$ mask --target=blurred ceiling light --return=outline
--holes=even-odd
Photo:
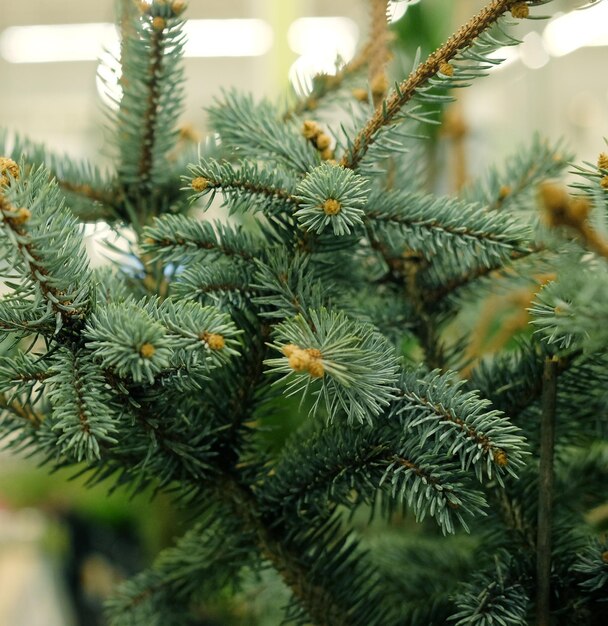
[[[564,56],[580,48],[590,46],[608,46],[608,3],[602,2],[583,10],[573,11],[567,14],[561,15],[551,20],[547,25],[544,31],[543,36],[545,47],[552,56]]]
[[[348,62],[354,57],[359,33],[359,29],[353,20],[343,17],[330,17],[314,18],[308,17],[295,20],[288,29],[288,42],[291,49],[300,55],[289,70],[289,78],[296,91],[300,95],[306,95],[312,88],[312,78],[319,73],[336,74],[336,62]]]
[[[44,25],[10,27],[0,33],[0,56],[10,63],[37,63],[98,60],[104,49],[115,49],[117,45],[117,35],[115,25],[107,23],[91,23],[86,24]],[[273,44],[273,31],[268,23],[259,19],[237,19],[209,20],[191,20],[186,23],[185,30],[188,39],[185,45],[184,53],[185,57],[239,57],[264,55]]]
[[[539,69],[543,67],[549,62],[550,58],[543,42],[543,38],[536,31],[531,31],[524,36],[519,47],[519,51],[521,59],[524,65],[531,69]]]
[[[75,24],[39,25],[10,27],[0,33],[0,55],[7,61],[13,63],[38,63],[97,60],[104,48],[110,46],[117,37],[115,25],[107,23],[82,23]]]
[[[184,28],[187,38],[184,50],[184,57],[244,57],[264,55],[272,46],[274,37],[272,27],[262,19],[200,19],[187,21]]]
[[[296,19],[290,26],[287,34],[289,46],[292,50],[300,55],[313,56],[323,55],[330,56],[334,59],[339,55],[343,59],[349,61],[354,55],[359,33],[356,23],[351,19],[344,17],[308,17]]]

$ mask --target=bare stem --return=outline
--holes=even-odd
[[[556,403],[557,389],[558,359],[553,357],[546,359],[544,368],[542,397],[541,401],[542,411],[541,415],[538,517],[537,544],[537,597],[536,601],[537,617],[537,626],[550,626],[550,586],[551,564],[551,526],[553,491],[553,458],[555,434]]]

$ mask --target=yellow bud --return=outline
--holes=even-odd
[[[324,150],[329,147],[331,143],[331,139],[328,135],[324,133],[321,133],[317,136],[316,141],[316,145],[319,150]]]
[[[28,221],[31,216],[30,210],[24,207],[18,209],[15,213],[7,217],[13,225],[19,225],[23,224]]]
[[[315,348],[309,348],[304,351],[308,354],[313,358],[318,359],[322,357],[322,354],[320,350]]]
[[[340,202],[332,198],[325,200],[322,208],[327,215],[334,215],[338,214],[341,210],[341,206]]]
[[[320,359],[312,359],[308,367],[308,371],[311,376],[315,378],[322,378],[324,375],[324,367]]]
[[[517,2],[510,10],[513,17],[517,19],[526,19],[529,15],[529,9],[528,5],[524,2]]]
[[[18,179],[20,175],[20,170],[18,164],[13,160],[7,157],[0,157],[0,187],[7,186],[9,183],[9,175],[14,179]]]
[[[381,96],[385,94],[388,88],[388,80],[384,74],[379,74],[374,78],[370,84],[372,93],[375,96]]]
[[[209,181],[203,177],[197,177],[192,180],[191,185],[192,189],[198,192],[202,192],[202,191],[206,190],[209,185]]]
[[[320,155],[323,160],[326,161],[332,159],[334,155],[334,153],[332,149],[328,147],[322,151]]]
[[[301,131],[303,136],[307,139],[312,139],[316,137],[321,131],[318,125],[315,121],[310,120],[306,120],[303,124]]]
[[[598,158],[597,164],[599,169],[608,170],[608,154],[606,153],[601,153]]]
[[[496,449],[493,454],[493,458],[496,464],[501,467],[504,467],[508,465],[508,459],[507,455],[505,451],[501,449]]]
[[[356,99],[361,102],[367,102],[368,100],[368,91],[362,88],[356,88],[352,90],[352,94],[355,98]]]
[[[306,371],[311,363],[311,357],[304,351],[300,349],[294,351],[288,359],[289,365],[294,371],[299,372]]]
[[[608,175],[607,175],[603,177],[602,178],[600,181],[600,186],[604,189],[608,189]]]
[[[502,185],[499,191],[499,200],[503,200],[512,192],[511,187],[507,185]]]
[[[583,197],[576,197],[571,200],[569,207],[569,213],[571,218],[574,223],[579,224],[585,221],[588,217],[591,209],[591,205],[588,199]]]
[[[439,71],[446,76],[450,77],[453,76],[454,72],[454,68],[450,63],[446,62],[442,62],[439,67]]]
[[[141,346],[139,351],[142,358],[149,359],[151,359],[155,353],[155,347],[150,343],[146,342]]]
[[[225,346],[225,340],[223,336],[219,334],[215,334],[211,333],[206,335],[206,342],[208,346],[211,350],[222,350]]]
[[[287,357],[290,357],[292,354],[300,349],[299,347],[293,344],[288,344],[284,346],[283,345],[282,350],[283,354]]]

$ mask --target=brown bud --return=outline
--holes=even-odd
[[[608,170],[608,154],[606,153],[601,153],[598,157],[598,159],[597,164],[599,169]]]
[[[28,221],[31,216],[30,210],[24,207],[18,209],[15,213],[9,216],[8,218],[13,225],[19,225],[23,224]]]
[[[381,96],[385,94],[388,88],[388,80],[384,74],[378,74],[372,81],[370,85],[373,96]]]
[[[316,139],[316,145],[319,150],[324,150],[330,146],[331,142],[330,138],[327,134],[320,132]]]
[[[334,154],[333,150],[329,147],[321,151],[320,155],[322,159],[322,160],[327,161],[333,159],[334,155]]]
[[[528,5],[524,2],[519,2],[512,6],[510,11],[513,17],[517,19],[526,19],[529,15],[529,9]]]
[[[318,125],[315,121],[310,120],[306,120],[303,124],[301,130],[302,134],[305,138],[309,140],[315,138],[321,131]]]
[[[608,175],[605,176],[600,179],[600,186],[604,189],[608,189]]]
[[[507,196],[511,194],[512,190],[510,186],[506,185],[502,185],[500,188],[498,196],[500,200],[504,200]]]
[[[171,4],[171,8],[174,15],[177,16],[184,12],[184,11],[187,7],[187,2],[184,0],[174,0]]]
[[[368,91],[362,88],[356,88],[352,90],[352,94],[355,98],[361,102],[367,102],[369,96]]]
[[[162,17],[158,16],[153,18],[152,22],[152,26],[155,31],[159,32],[165,29],[166,27],[166,20]]]
[[[493,456],[494,461],[498,466],[503,467],[508,466],[508,457],[505,451],[499,448],[494,451]]]

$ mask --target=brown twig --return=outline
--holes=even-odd
[[[393,121],[403,107],[427,81],[439,72],[442,65],[449,62],[453,58],[463,49],[471,45],[477,37],[494,23],[519,0],[493,0],[448,39],[440,48],[435,51],[405,79],[376,112],[354,139],[352,146],[345,154],[341,161],[340,165],[353,169],[357,167],[371,145],[375,142],[380,129]]]
[[[371,0],[370,10],[371,14],[370,45],[368,68],[368,76],[373,98],[373,102],[375,107],[379,106],[385,97],[388,83],[385,71],[386,65],[388,58],[388,25],[387,18],[388,0]]]

